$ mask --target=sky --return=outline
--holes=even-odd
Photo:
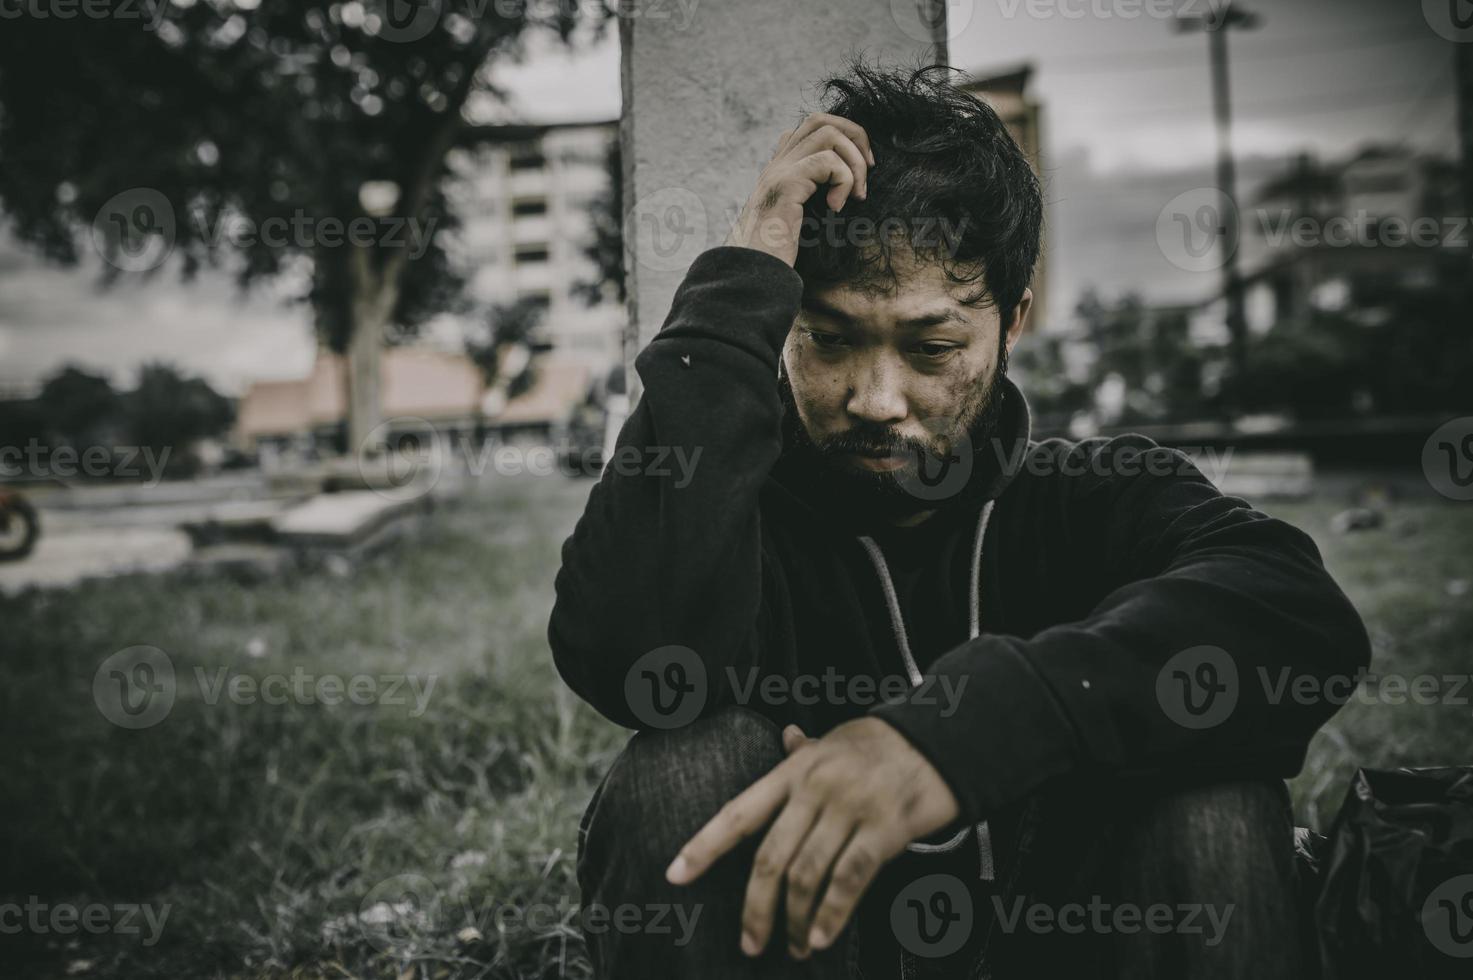
[[[1030,93],[1043,105],[1044,184],[1049,205],[1048,264],[1052,306],[1066,310],[1089,285],[1113,295],[1134,289],[1162,302],[1204,295],[1216,279],[1170,266],[1155,247],[1155,219],[1161,205],[1178,192],[1211,183],[1214,146],[1206,39],[1202,34],[1178,34],[1159,12],[1168,0],[950,0],[950,64],[979,76],[1031,63]],[[1442,0],[1254,0],[1261,24],[1230,35],[1234,139],[1245,189],[1302,151],[1333,161],[1372,141],[1404,144],[1450,156],[1454,152],[1453,43],[1438,34],[1429,20]],[[236,395],[253,379],[301,376],[310,368],[314,347],[306,309],[284,304],[291,284],[278,283],[243,297],[224,275],[204,274],[188,285],[169,273],[100,290],[95,259],[73,269],[52,266],[19,245],[0,227],[0,384],[34,381],[71,361],[129,384],[141,363],[160,359],[204,376],[223,391]],[[501,67],[496,80],[513,94],[510,106],[490,110],[487,117],[550,121],[617,119],[620,111],[618,31],[609,29],[601,42],[567,51],[553,41],[530,43],[523,64]],[[1203,12],[1211,0],[1174,0]]]

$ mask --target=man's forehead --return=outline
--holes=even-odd
[[[944,322],[963,324],[979,324],[985,320],[988,308],[969,305],[964,301],[975,294],[979,283],[957,283],[949,278],[939,264],[929,263],[896,270],[897,276],[877,282],[813,284],[805,288],[801,306],[806,312],[839,320],[860,322],[880,320],[918,327]]]

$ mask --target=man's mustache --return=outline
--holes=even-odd
[[[817,448],[826,455],[859,454],[869,456],[899,456],[905,458],[914,457],[918,459],[928,454],[936,454],[934,448],[922,440],[883,431],[877,431],[856,427],[834,435],[826,437],[817,443]]]

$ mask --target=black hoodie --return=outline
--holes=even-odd
[[[830,500],[818,499],[786,446],[777,370],[781,347],[799,311],[804,282],[791,266],[758,250],[723,245],[698,255],[678,290],[662,330],[635,359],[644,394],[619,433],[618,447],[564,548],[548,635],[558,669],[571,688],[611,720],[634,729],[656,725],[627,692],[638,665],[682,646],[698,659],[700,711],[739,702],[818,736],[844,720],[870,713],[894,725],[938,768],[970,821],[982,820],[1049,783],[1074,774],[1183,772],[1291,776],[1301,767],[1308,740],[1337,707],[1322,698],[1295,698],[1295,679],[1350,675],[1369,663],[1369,639],[1355,610],[1326,571],[1309,536],[1218,491],[1182,454],[1141,437],[1032,441],[1027,403],[1009,380],[995,438],[976,448],[967,482],[928,520],[913,528],[860,527]],[[807,678],[806,686],[750,686],[760,677]],[[672,451],[696,463],[687,473],[671,464]]]

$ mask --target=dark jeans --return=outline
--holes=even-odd
[[[666,883],[663,873],[677,851],[720,807],[784,758],[779,728],[765,716],[732,707],[673,732],[641,732],[632,738],[598,787],[580,825],[578,871],[590,955],[598,977],[618,980],[761,978],[1071,977],[1298,979],[1301,975],[1290,810],[1282,780],[1128,788],[1075,781],[990,820],[996,871],[984,880],[975,835],[946,853],[904,853],[885,865],[838,942],[802,963],[788,957],[780,917],[765,954],[753,960],[739,950],[740,909],[759,834],[728,854],[696,882],[679,888]]]

